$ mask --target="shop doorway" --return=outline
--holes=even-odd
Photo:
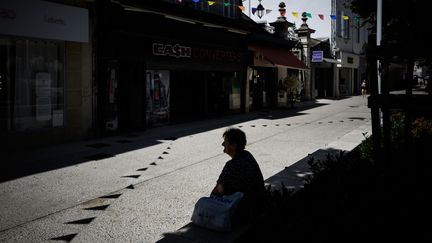
[[[240,96],[240,90],[239,79],[235,72],[207,71],[171,71],[171,120],[177,122],[187,120],[194,120],[206,117],[210,117],[228,114],[236,111],[236,107],[230,107],[230,96],[232,100],[236,95]]]
[[[145,85],[146,79],[144,62],[137,60],[126,60],[120,62],[119,78],[118,82],[119,102],[119,109],[118,113],[119,121],[119,129],[123,130],[132,129],[142,129],[146,127],[145,116]]]
[[[332,85],[333,87],[333,76],[332,69],[322,68],[316,68],[315,81],[315,86],[318,91],[318,98],[329,97],[333,95]]]
[[[203,115],[205,111],[206,100],[205,97],[205,77],[204,72],[196,71],[171,71],[171,121],[178,122],[186,120],[195,119]]]
[[[253,110],[259,110],[265,108],[271,107],[275,107],[277,102],[277,94],[276,83],[277,85],[276,79],[277,75],[276,74],[276,70],[273,68],[257,68],[253,70],[253,75],[251,80],[249,80],[249,94],[252,101],[251,108]]]
[[[134,60],[110,60],[105,62],[98,88],[99,92],[98,99],[98,126],[103,133],[110,132],[114,132],[122,130],[137,129],[141,129],[146,127],[145,120],[145,70],[145,66],[143,62]]]

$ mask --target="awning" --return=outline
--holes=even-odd
[[[253,45],[255,46],[249,46],[256,51],[261,52],[261,53],[265,58],[265,59],[271,63],[276,66],[280,66],[295,69],[309,69],[306,65],[295,56],[290,50],[281,48],[262,46],[257,46]]]
[[[342,64],[342,62],[337,60],[338,59],[324,58],[323,57],[323,61],[329,63]]]

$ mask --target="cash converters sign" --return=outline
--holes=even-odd
[[[178,58],[190,58],[195,59],[212,61],[231,62],[241,62],[241,54],[240,52],[224,50],[217,49],[213,49],[201,47],[195,47],[185,46],[178,44],[173,44],[153,43],[152,47],[152,51],[153,55],[160,56],[164,56]]]
[[[186,46],[182,46],[178,44],[171,45],[169,44],[153,43],[153,55],[162,56],[168,56],[178,58],[190,58],[191,56],[192,50],[191,52],[191,47]]]

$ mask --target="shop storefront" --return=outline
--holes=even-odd
[[[312,76],[315,83],[314,88],[315,86],[315,94],[317,98],[332,97],[339,97],[339,89],[337,85],[338,84],[337,80],[339,80],[339,71],[341,62],[335,59],[327,58],[323,58],[322,62],[313,62],[312,69]]]
[[[63,119],[64,113],[64,43],[56,41],[49,41],[34,39],[25,39],[4,37],[0,39],[0,69],[2,86],[1,93],[2,115],[1,124],[2,130],[17,131],[22,131],[34,129],[41,129],[57,127],[62,127],[64,123]]]
[[[88,13],[86,9],[46,2],[41,1],[11,0],[0,2],[0,131],[3,148],[10,147],[17,149],[39,145],[48,144],[85,136],[83,129],[91,126],[91,117],[85,114],[88,119],[84,121],[78,121],[71,117],[74,109],[82,108],[83,100],[67,87],[75,87],[79,92],[83,83],[91,81],[91,72],[83,72],[83,66],[79,65],[86,57],[90,58],[89,52],[84,51],[89,38]],[[76,101],[81,103],[78,107],[66,101]],[[77,80],[77,73],[83,75]],[[90,106],[82,110],[91,110]],[[83,118],[81,113],[78,118]]]
[[[165,112],[169,113],[169,117],[173,122],[190,119],[240,112],[241,108],[241,93],[242,81],[244,77],[243,73],[246,68],[246,52],[239,47],[229,47],[218,45],[208,46],[185,41],[183,44],[159,41],[152,43],[152,52],[147,61],[147,66],[148,72],[165,72],[165,83],[162,90],[158,91],[159,85],[152,84],[159,79],[148,77],[147,82],[150,83],[147,87],[150,91],[150,96],[157,97],[158,93],[165,94],[161,97],[171,102],[165,102],[167,107]],[[173,54],[177,47],[183,48],[180,56]],[[152,115],[156,110],[146,109],[152,122]]]
[[[248,97],[249,110],[258,110],[270,107],[286,107],[294,99],[299,99],[303,89],[302,76],[302,70],[308,69],[288,48],[264,46],[262,45],[254,44],[249,46],[250,50],[254,52],[253,65],[248,68]]]
[[[216,28],[193,24],[166,17],[162,15],[128,11],[123,9],[117,9],[122,17],[122,23],[110,23],[116,27],[104,26],[107,31],[101,38],[100,61],[101,78],[98,89],[101,93],[99,99],[99,126],[103,129],[117,129],[144,128],[195,119],[200,119],[211,116],[241,112],[244,105],[242,101],[242,88],[244,84],[247,59],[246,36]],[[105,67],[110,66],[110,63],[116,63],[115,85],[110,84],[110,74]],[[110,100],[110,95],[116,97]],[[114,91],[111,86],[116,87]]]
[[[359,56],[351,53],[345,52],[341,52],[341,63],[338,74],[339,76],[339,93],[341,96],[359,94],[360,81],[359,80]]]

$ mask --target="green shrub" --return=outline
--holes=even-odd
[[[427,120],[423,117],[419,117],[421,118],[417,118],[412,124],[412,129],[411,131],[414,138],[417,139],[429,136],[432,136],[432,122],[431,120]]]
[[[362,142],[358,147],[359,148],[360,156],[363,159],[368,160],[372,158],[373,158],[373,143],[372,136],[367,134],[367,132],[365,132],[361,134],[364,136],[364,140]]]

